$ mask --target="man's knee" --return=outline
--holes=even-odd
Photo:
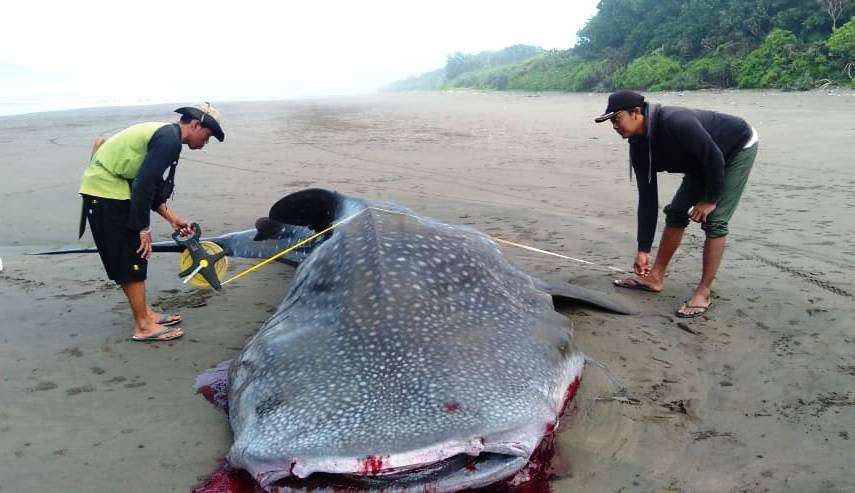
[[[678,210],[670,204],[663,209],[666,217],[666,225],[669,227],[682,228],[686,228],[690,222],[688,212],[688,210]]]
[[[727,236],[729,232],[728,225],[728,221],[712,220],[708,220],[707,222],[702,224],[702,228],[705,232],[707,238],[715,238]]]

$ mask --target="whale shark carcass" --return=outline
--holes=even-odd
[[[469,227],[450,225],[417,215],[402,206],[366,201],[318,188],[289,194],[274,205],[265,221],[269,235],[309,236],[302,228],[317,232],[345,219],[303,254],[291,285],[279,307],[229,366],[228,412],[234,440],[227,457],[230,466],[247,470],[263,487],[277,486],[286,491],[300,490],[300,480],[313,476],[358,478],[365,487],[392,491],[450,491],[484,486],[512,475],[524,467],[543,436],[554,427],[581,376],[585,358],[573,342],[570,320],[554,310],[553,297],[569,298],[620,313],[629,311],[602,295],[565,283],[551,284],[528,275],[511,264],[489,237]]]

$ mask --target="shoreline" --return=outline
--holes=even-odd
[[[173,101],[141,101],[120,99],[101,102],[92,101],[80,102],[21,103],[17,102],[0,102],[0,120],[21,117],[29,117],[46,116],[50,114],[72,112],[85,112],[99,110],[119,110],[137,107],[177,106],[187,103],[177,99]],[[489,94],[521,96],[602,95],[608,96],[609,92],[585,91],[580,92],[505,90],[501,91],[464,88],[441,90],[387,91],[378,90],[373,93],[329,95],[306,95],[300,96],[240,99],[229,99],[217,100],[219,104],[285,103],[306,100],[322,101],[327,100],[395,95],[444,94],[452,93],[473,94]],[[766,96],[797,94],[814,94],[848,96],[855,97],[855,89],[839,87],[813,89],[801,91],[782,91],[774,89],[743,89],[732,87],[728,88],[712,88],[684,91],[640,91],[653,97],[665,95],[704,94],[757,93]],[[3,106],[17,106],[39,107],[36,111],[17,111],[8,113],[4,112]]]

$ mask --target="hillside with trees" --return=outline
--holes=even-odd
[[[448,56],[445,67],[414,77],[395,82],[383,89],[393,91],[422,90],[433,90],[443,88],[447,82],[465,74],[491,70],[515,64],[530,58],[544,51],[542,48],[528,45],[514,45],[498,51],[486,51],[475,54],[465,54],[458,52]]]
[[[571,49],[546,51],[520,45],[500,51],[468,55],[457,53],[449,56],[445,68],[390,85],[387,90],[470,88],[498,90],[559,91],[605,91],[621,88],[644,90],[683,90],[709,88],[771,88],[798,90],[832,86],[855,87],[855,0],[601,0],[598,11],[577,34],[577,45]]]

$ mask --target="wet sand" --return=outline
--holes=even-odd
[[[492,235],[594,262],[591,266],[507,248],[507,255],[530,272],[603,291],[639,310],[636,316],[620,317],[581,307],[564,308],[575,324],[575,339],[586,354],[604,363],[626,386],[636,405],[597,399],[613,392],[601,369],[587,367],[580,392],[564,419],[559,440],[571,470],[552,484],[555,491],[855,491],[853,428],[855,424],[855,304],[855,167],[855,92],[825,93],[708,92],[652,94],[662,103],[711,108],[743,116],[760,131],[760,154],[732,226],[728,249],[715,286],[715,306],[706,318],[685,322],[672,315],[700,277],[702,232],[694,225],[689,229],[660,295],[615,289],[606,266],[630,267],[635,247],[635,188],[628,180],[626,144],[607,126],[591,122],[605,105],[605,94],[547,95],[463,93],[402,94],[264,103],[221,104],[228,139],[210,144],[206,152],[183,150],[173,207],[212,234],[249,228],[282,195],[311,185],[406,204],[422,214],[475,227]],[[129,342],[131,315],[120,291],[105,280],[97,255],[34,257],[23,253],[91,245],[91,237],[75,240],[80,201],[76,193],[92,140],[140,121],[173,121],[172,105],[83,110],[0,118],[0,255],[4,264],[0,289],[0,491],[187,491],[214,470],[231,443],[226,418],[191,388],[197,373],[235,355],[281,300],[294,270],[274,264],[240,280],[222,293],[198,292],[179,283],[176,254],[156,254],[150,267],[149,296],[157,305],[182,313],[187,336],[176,342],[146,345]],[[660,205],[667,204],[681,177],[660,175]],[[156,240],[168,237],[163,221],[154,223]],[[230,273],[251,263],[234,259]]]

